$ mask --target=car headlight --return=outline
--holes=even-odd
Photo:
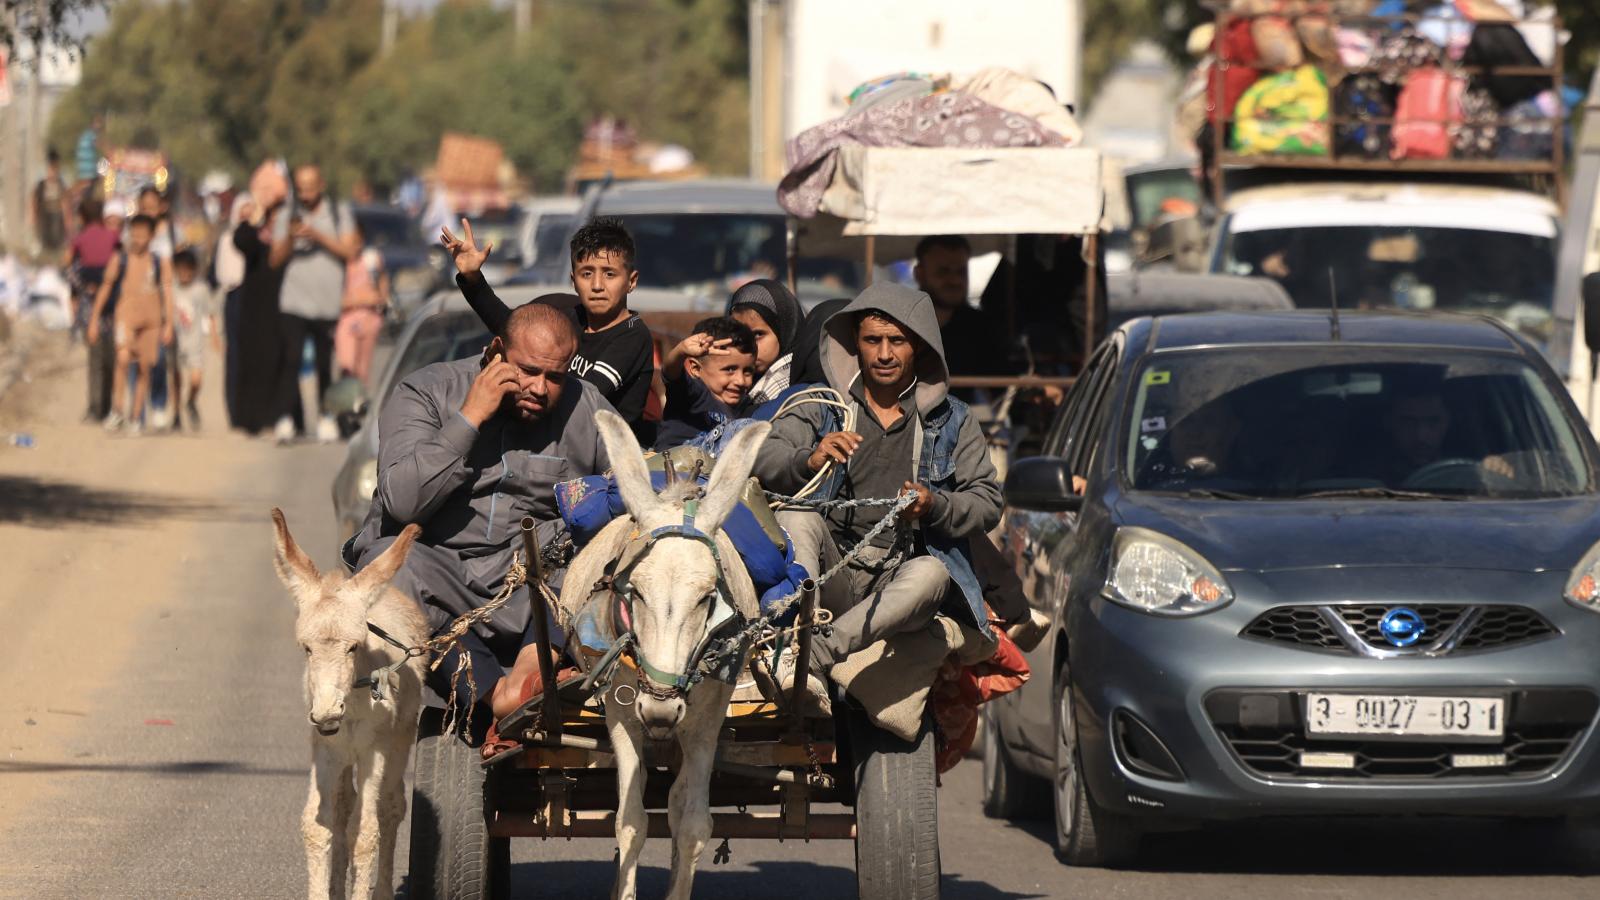
[[[1567,600],[1574,605],[1592,612],[1600,613],[1600,543],[1596,543],[1580,560],[1574,568],[1565,588],[1564,595]]]
[[[374,495],[377,487],[378,479],[377,460],[367,460],[360,465],[355,483],[355,489],[360,500],[370,501]]]
[[[1165,616],[1189,616],[1216,610],[1230,603],[1234,596],[1230,586],[1218,570],[1190,548],[1175,540],[1147,529],[1130,527],[1119,530],[1114,541],[1110,575],[1103,592],[1108,599],[1138,611]]]

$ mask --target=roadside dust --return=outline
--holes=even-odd
[[[268,835],[200,835],[216,858],[266,845],[275,860],[299,845],[295,833],[308,756],[298,683],[300,664],[290,636],[291,607],[271,570],[268,509],[281,504],[319,563],[331,563],[332,521],[326,490],[343,448],[307,445],[285,449],[227,431],[219,364],[211,355],[200,405],[205,427],[200,433],[119,438],[83,422],[85,351],[57,332],[33,337],[21,374],[0,400],[0,439],[21,431],[33,437],[32,449],[0,444],[0,534],[5,576],[0,592],[4,652],[0,656],[0,840],[0,896],[111,896],[84,888],[98,882],[151,885],[178,875],[158,846],[204,823],[192,810],[217,802],[258,806]],[[205,895],[260,895],[223,890],[227,877],[208,883]],[[128,868],[156,877],[128,880]]]

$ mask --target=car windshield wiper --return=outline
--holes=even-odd
[[[1383,499],[1460,501],[1468,499],[1461,495],[1450,495],[1424,491],[1419,491],[1385,487],[1363,487],[1325,490],[1294,495],[1294,499],[1349,498],[1366,498]]]
[[[1258,495],[1226,490],[1207,488],[1195,488],[1181,491],[1179,495],[1186,498],[1228,500],[1259,500],[1264,498]]]

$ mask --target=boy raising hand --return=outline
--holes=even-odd
[[[636,254],[634,240],[619,219],[600,217],[581,227],[571,239],[571,280],[579,301],[576,311],[580,331],[578,347],[568,370],[596,387],[639,434],[654,369],[652,337],[644,321],[627,308],[627,297],[638,284],[638,272],[633,267]],[[441,231],[441,243],[451,254],[458,270],[457,283],[468,302],[493,334],[501,333],[512,312],[482,277],[481,270],[494,245],[477,246],[469,222],[462,220],[463,235],[458,238],[447,228]]]

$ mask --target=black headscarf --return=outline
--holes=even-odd
[[[730,316],[742,308],[752,308],[762,317],[779,341],[780,355],[793,352],[795,342],[804,313],[793,293],[781,282],[770,279],[757,279],[742,286],[733,293],[729,300],[726,312]]]

